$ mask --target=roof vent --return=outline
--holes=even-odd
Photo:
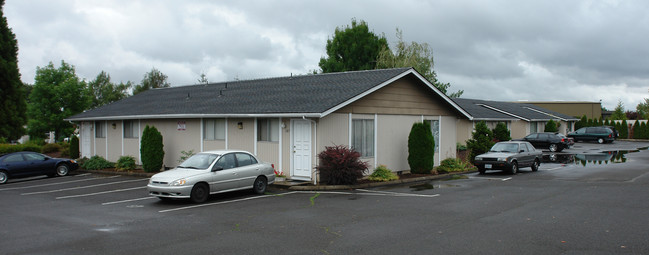
[[[186,99],[187,100],[191,99],[190,98],[190,94],[188,91]]]

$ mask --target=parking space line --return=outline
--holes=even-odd
[[[513,179],[513,177],[501,178],[485,177],[469,176],[470,179],[479,179],[494,180],[507,181]]]
[[[184,210],[215,205],[219,205],[256,199],[272,197],[288,195],[293,194],[331,194],[354,195],[381,196],[406,197],[426,197],[431,198],[440,196],[440,194],[429,195],[415,194],[402,193],[381,191],[375,191],[360,189],[356,189],[367,193],[350,192],[332,191],[293,191],[279,194],[258,196],[232,200],[210,203],[201,204],[170,209],[158,211],[161,213]]]
[[[131,199],[118,201],[108,202],[102,203],[102,205],[109,205],[123,203],[131,202],[136,201],[151,199],[156,198],[152,196],[148,196],[148,197],[139,198],[135,199]]]
[[[56,185],[73,183],[93,180],[104,179],[108,179],[113,178],[120,177],[118,174],[117,176],[101,177],[88,178],[86,179],[68,181],[53,183],[44,184],[21,187],[13,187],[0,189],[0,191],[11,190],[25,189],[32,188],[43,187]]]
[[[111,193],[126,191],[134,190],[139,189],[143,189],[147,187],[134,187],[136,188],[131,188],[121,189],[106,191],[92,193],[75,195],[65,196],[61,197],[57,197],[54,199],[64,199],[82,197],[91,196],[104,194]]]
[[[557,167],[549,169],[545,169],[545,171],[552,171],[557,170],[563,168],[562,165],[561,167]]]
[[[20,195],[32,195],[39,194],[52,193],[65,191],[74,190],[80,189],[97,187],[110,185],[124,183],[134,182],[146,180],[148,181],[150,179],[146,178],[144,179],[128,180],[124,181],[112,182],[85,186],[70,188],[46,191],[35,192],[23,193]]]

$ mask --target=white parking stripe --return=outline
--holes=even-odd
[[[360,189],[356,189],[367,193],[348,192],[332,191],[294,191],[272,195],[267,195],[251,197],[240,199],[231,200],[212,203],[208,203],[177,208],[158,211],[161,213],[190,209],[208,206],[225,204],[250,200],[271,197],[277,196],[281,196],[293,194],[332,194],[355,195],[380,196],[389,196],[402,197],[406,196],[413,197],[428,197],[430,198],[440,196],[439,194],[429,195],[414,194],[391,192],[379,191],[375,191]]]
[[[110,205],[114,204],[125,203],[135,201],[137,201],[151,199],[156,198],[152,196],[148,196],[150,197],[146,197],[134,199],[125,200],[109,202],[102,203],[102,205]]]
[[[53,183],[37,185],[28,186],[22,187],[18,187],[6,188],[0,189],[0,191],[11,190],[26,189],[31,188],[35,188],[49,186],[64,184],[68,184],[71,183],[88,181],[92,180],[105,179],[120,177],[119,175],[115,176],[103,177],[99,177],[84,179],[78,180],[68,181]]]
[[[499,178],[485,177],[469,176],[470,179],[479,179],[494,180],[507,181],[513,179],[512,177],[504,178]]]
[[[104,194],[111,193],[126,191],[140,189],[147,188],[145,187],[136,187],[134,188],[130,188],[114,190],[98,192],[94,193],[83,194],[77,195],[66,196],[60,197],[56,197],[57,201],[59,199],[64,199],[82,197],[91,196]]]
[[[114,182],[98,184],[94,185],[85,186],[70,188],[60,189],[56,190],[44,191],[37,192],[23,193],[20,195],[30,195],[39,194],[52,193],[64,191],[75,190],[80,189],[97,187],[110,185],[124,183],[134,182],[146,180],[150,180],[147,177],[146,179],[142,179],[130,180]]]

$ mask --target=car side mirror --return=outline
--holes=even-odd
[[[523,150],[518,151],[521,153],[526,152]]]
[[[223,170],[223,167],[221,166],[214,166],[212,170],[213,172]]]

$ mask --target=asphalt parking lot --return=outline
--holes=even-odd
[[[543,163],[538,173],[524,168],[519,174],[510,175],[495,171],[484,174],[467,174],[465,179],[363,189],[322,192],[270,189],[266,195],[258,196],[246,191],[215,195],[207,203],[198,205],[185,201],[164,202],[147,195],[145,187],[148,179],[123,176],[105,176],[85,173],[56,178],[39,177],[14,180],[0,187],[0,196],[2,223],[0,245],[3,254],[75,254],[84,253],[107,254],[173,253],[284,254],[343,254],[354,253],[403,254],[457,253],[470,254],[554,254],[558,253],[585,254],[649,254],[649,221],[646,216],[649,206],[649,152],[645,149],[649,143],[618,141],[612,144],[577,143],[574,147],[558,154],[573,161]],[[586,159],[585,165],[577,155],[611,155],[610,151],[625,152],[619,157]]]

